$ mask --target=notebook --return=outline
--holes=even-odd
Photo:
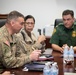
[[[49,62],[54,63],[51,61],[45,61],[44,63],[44,61],[40,63],[36,62],[28,63],[24,66],[23,71],[43,71],[44,65],[45,67],[45,62]]]
[[[28,69],[28,71],[43,71],[43,69],[45,65],[43,64],[30,63],[31,64],[26,64],[24,68],[23,67],[23,71],[27,71],[25,70]]]

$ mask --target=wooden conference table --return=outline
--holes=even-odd
[[[63,58],[59,57],[61,56],[61,53],[55,51],[54,50],[52,55],[54,56],[54,61],[58,63],[59,71],[59,75],[64,75],[64,71],[71,72],[76,72],[75,70],[76,66],[76,57],[74,61],[74,66],[70,65],[67,65],[66,68],[64,68],[63,63]],[[17,68],[19,69],[10,69],[11,73],[14,73],[16,75],[43,75],[43,72],[35,71],[22,71],[22,68]]]

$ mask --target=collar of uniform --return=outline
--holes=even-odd
[[[25,29],[22,29],[22,33],[23,32],[25,37],[25,41],[28,41],[26,42],[31,41],[30,37],[28,35],[25,31]]]
[[[74,30],[74,23],[70,29],[69,29],[64,26],[64,30],[68,31],[69,30]]]
[[[22,31],[25,35],[25,41],[29,43],[31,43],[33,42],[31,41],[36,42],[36,37],[35,39],[32,33],[31,34],[31,39],[23,28]]]
[[[10,46],[13,46],[13,44],[16,44],[16,40],[13,34],[12,37],[10,34],[9,37]]]

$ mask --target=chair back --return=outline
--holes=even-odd
[[[55,19],[54,28],[60,23],[63,23],[63,20],[61,19]],[[76,18],[75,21],[76,23]]]
[[[6,20],[6,19],[0,19],[0,26],[1,28],[4,24],[5,26]]]

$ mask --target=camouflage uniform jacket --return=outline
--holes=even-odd
[[[29,37],[27,33],[26,33],[24,29],[23,29],[20,31],[21,32],[16,35],[20,38],[20,39],[24,41],[25,45],[27,46],[27,50],[29,50],[30,47],[32,47],[36,49],[45,49],[45,46],[37,42],[37,39],[34,33],[31,33],[31,38]],[[31,49],[30,48],[30,50],[31,50]]]
[[[29,59],[29,52],[27,52],[25,46],[21,44],[21,42],[19,40],[15,38],[15,35],[10,36],[8,32],[6,26],[4,26],[0,28],[0,60],[1,62],[6,68],[16,68],[16,67],[20,67],[23,66],[25,63],[30,62],[30,59]],[[24,50],[23,49],[24,49]],[[23,52],[24,51],[24,52]]]

